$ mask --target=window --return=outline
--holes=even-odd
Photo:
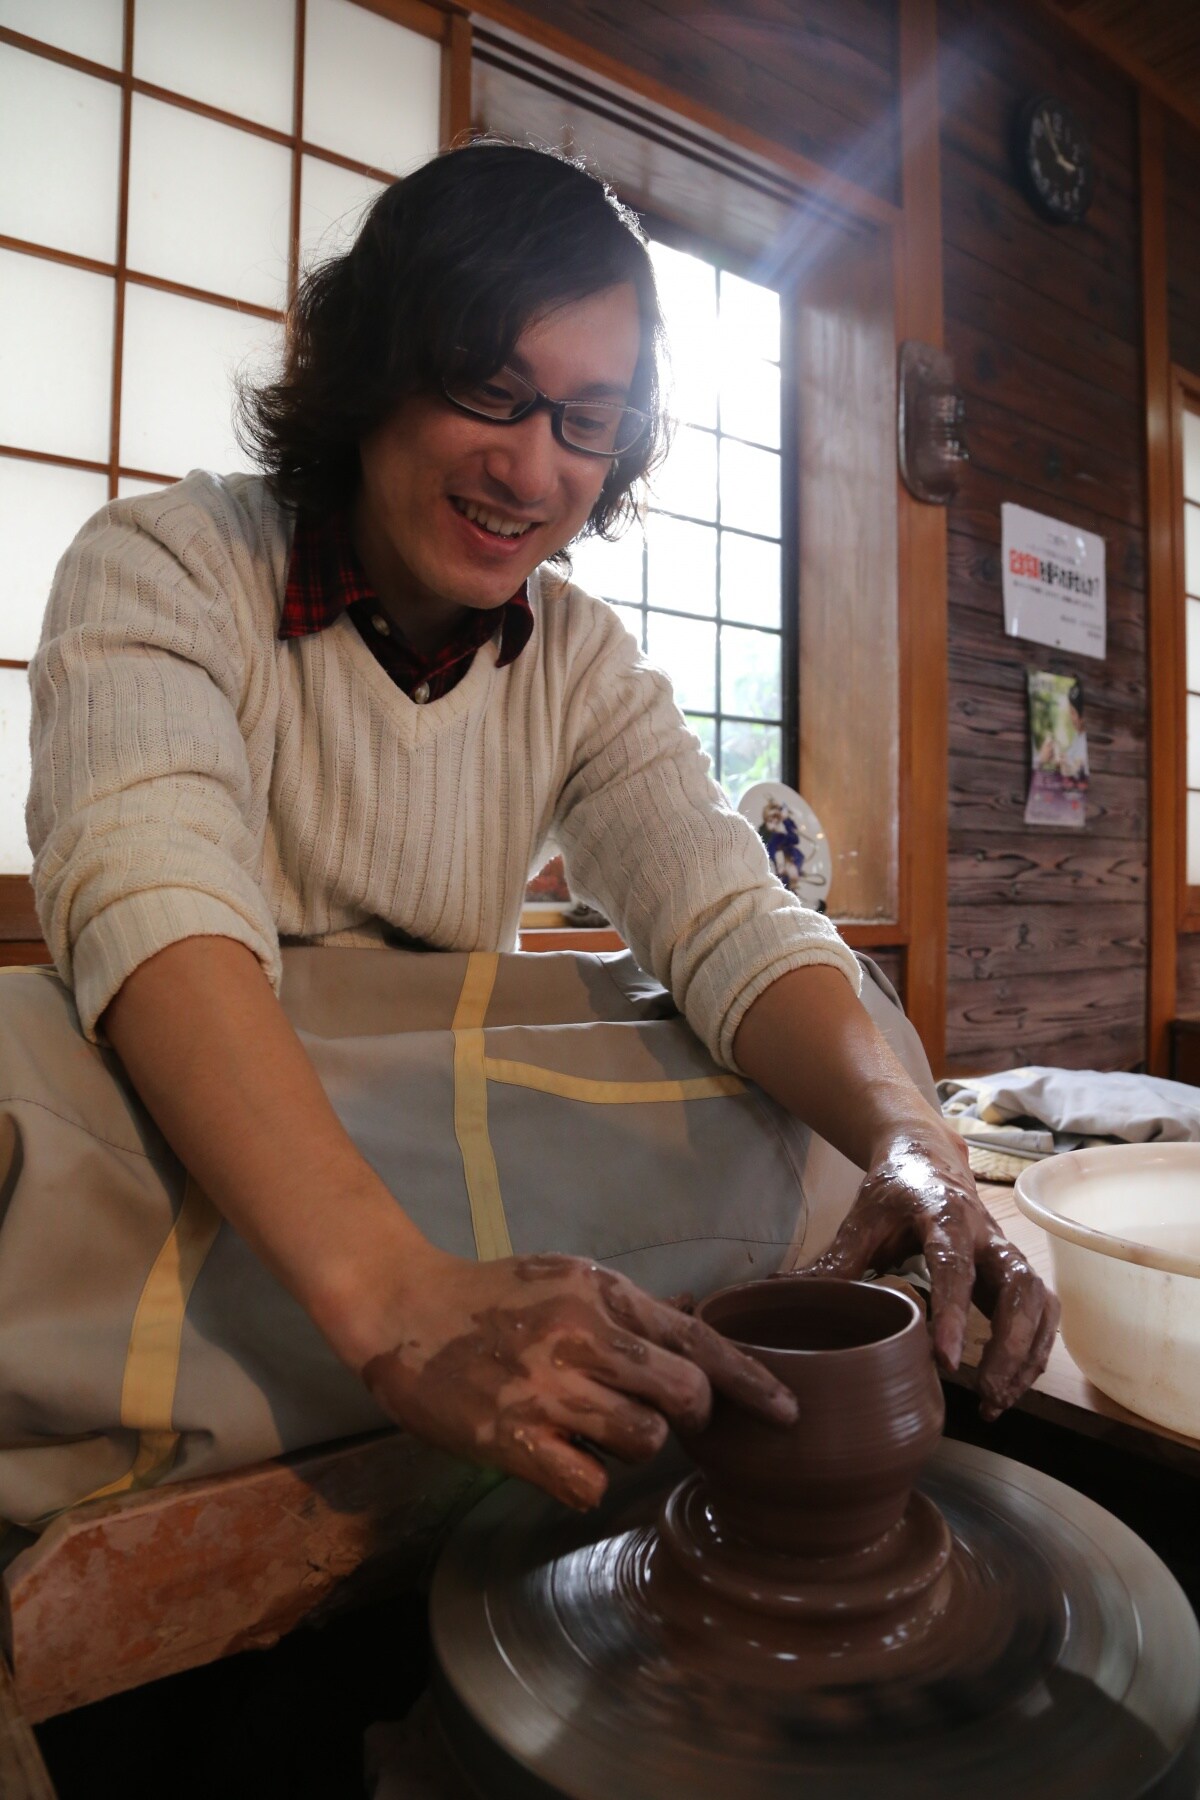
[[[393,0],[403,24],[348,0],[134,0],[127,13],[123,0],[0,0],[0,537],[5,582],[0,600],[0,875],[23,875],[32,865],[22,817],[29,776],[27,663],[34,650],[55,563],[80,525],[108,499],[150,491],[201,465],[227,471],[247,466],[232,433],[230,376],[276,352],[284,305],[306,260],[336,249],[353,230],[365,205],[391,177],[425,160],[461,121],[443,119],[443,58],[450,22],[416,0]]]
[[[680,705],[712,760],[716,777],[735,796],[754,782],[785,775],[785,694],[788,669],[782,604],[780,305],[778,293],[706,257],[653,240],[651,251],[667,323],[674,381],[670,404],[676,427],[670,455],[653,480],[643,529],[633,528],[615,545],[588,539],[573,552],[575,576],[581,586],[615,604],[650,658],[669,673]]]
[[[669,455],[652,479],[644,516],[614,543],[589,537],[572,549],[573,579],[614,606],[649,658],[670,676],[677,701],[712,762],[714,776],[735,799],[759,779],[795,779],[795,733],[784,722],[794,715],[794,658],[789,651],[792,611],[784,608],[782,492],[781,307],[777,291],[741,276],[716,257],[651,238],[650,248],[670,346],[669,408],[675,425]],[[530,882],[527,904],[554,913],[571,900],[560,858],[556,857]]]

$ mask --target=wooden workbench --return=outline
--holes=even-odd
[[[1189,1438],[1130,1412],[1096,1388],[1076,1365],[1060,1335],[1056,1340],[1046,1371],[1019,1404],[1019,1409],[1071,1431],[1171,1464],[1191,1474],[1200,1475],[1200,1440]],[[979,1182],[980,1197],[1009,1237],[1019,1246],[1048,1285],[1052,1285],[1051,1251],[1046,1233],[1018,1209],[1013,1187]],[[961,1370],[949,1379],[969,1388],[975,1386],[975,1370],[986,1334],[986,1322],[975,1313]]]

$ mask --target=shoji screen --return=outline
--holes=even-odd
[[[200,466],[227,471],[247,466],[231,429],[231,374],[263,365],[278,347],[283,309],[303,265],[347,241],[365,205],[387,180],[426,159],[464,120],[451,117],[451,20],[414,0],[66,0],[0,0],[0,876],[22,875],[31,865],[22,816],[29,772],[27,676],[55,563],[80,524],[109,498],[147,491]]]

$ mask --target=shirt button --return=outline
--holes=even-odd
[[[381,613],[377,613],[371,616],[371,624],[377,632],[385,637],[390,636],[390,626],[388,621]]]
[[[414,688],[412,696],[413,700],[418,704],[424,704],[429,700],[430,694],[430,687],[428,681],[422,681]]]

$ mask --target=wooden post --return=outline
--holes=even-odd
[[[1180,605],[1175,576],[1175,487],[1172,450],[1171,370],[1168,333],[1167,246],[1164,167],[1164,124],[1162,103],[1144,88],[1139,93],[1147,515],[1149,835],[1146,1057],[1151,1074],[1167,1075],[1169,1064],[1169,1027],[1176,1010],[1177,900],[1180,879],[1182,662],[1179,655]]]
[[[903,915],[908,931],[905,1003],[936,1075],[940,1074],[945,1057],[948,846],[948,726],[947,521],[944,507],[919,503],[898,483],[901,573],[902,718],[901,789]],[[943,334],[942,250],[936,0],[900,0],[901,143],[903,219],[901,229],[899,337],[917,339],[941,347]]]

